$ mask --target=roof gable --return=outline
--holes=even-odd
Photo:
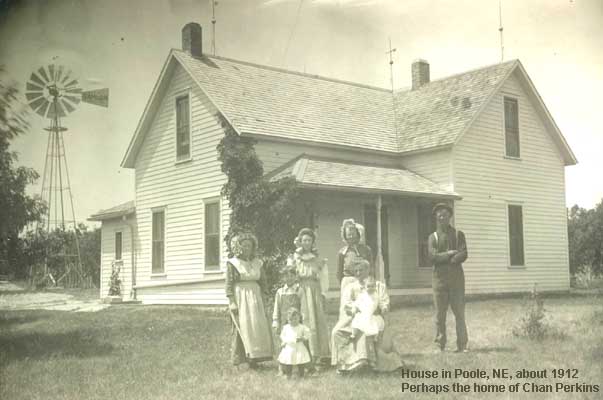
[[[517,62],[515,60],[432,81],[419,88],[396,93],[396,114],[400,151],[409,152],[444,146],[453,145],[458,137],[477,116],[490,97],[511,73]]]

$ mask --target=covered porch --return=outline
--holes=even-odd
[[[321,257],[328,258],[330,289],[335,297],[339,287],[337,276],[337,253],[344,245],[340,231],[343,219],[351,218],[365,226],[365,242],[374,251],[376,278],[386,282],[392,295],[411,295],[428,294],[431,286],[431,266],[427,259],[427,237],[435,228],[435,223],[431,215],[431,209],[436,202],[453,202],[460,199],[459,195],[409,170],[318,158],[302,155],[270,174],[270,179],[278,179],[287,176],[293,176],[303,190],[305,206],[311,209],[311,219],[308,223],[317,231],[317,246]]]

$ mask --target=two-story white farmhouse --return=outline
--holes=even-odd
[[[257,139],[256,150],[269,180],[288,175],[295,177],[313,206],[313,224],[319,235],[318,249],[330,262],[331,289],[337,290],[334,262],[341,243],[339,229],[344,218],[353,218],[366,225],[367,243],[383,255],[385,278],[394,293],[417,293],[431,285],[431,269],[425,257],[426,239],[435,226],[430,214],[434,202],[447,201],[454,205],[456,226],[466,233],[470,255],[465,265],[467,293],[527,291],[536,283],[541,290],[565,290],[569,288],[568,250],[564,173],[565,167],[577,161],[518,59],[431,81],[428,62],[420,60],[412,64],[412,88],[393,93],[389,90],[203,54],[201,44],[201,26],[189,23],[183,30],[183,51],[171,49],[121,165],[135,170],[136,200],[97,213],[89,219],[102,221],[102,252],[101,297],[106,296],[113,263],[120,266],[124,294],[147,303],[225,304],[223,273],[227,249],[223,241],[229,222],[229,207],[219,193],[226,179],[217,160],[216,146],[224,135],[221,119],[226,120],[238,134]],[[380,244],[376,232],[381,227]]]

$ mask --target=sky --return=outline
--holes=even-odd
[[[187,22],[199,22],[203,27],[203,52],[211,51],[211,0],[56,0],[18,1],[0,0],[0,62],[6,69],[5,75],[22,90],[32,71],[49,64],[64,65],[73,71],[84,89],[110,88],[109,108],[81,104],[62,123],[68,128],[64,138],[77,221],[83,221],[97,211],[134,199],[134,171],[119,166],[170,49],[181,48],[181,29]],[[396,89],[410,86],[410,64],[419,57],[430,62],[432,80],[501,61],[498,0],[219,0],[216,6],[216,55],[387,88],[390,88],[390,74],[387,51],[389,38],[394,48],[394,85]],[[603,92],[603,0],[502,0],[500,4],[504,29],[504,60],[520,59],[578,160],[578,165],[566,167],[566,204],[590,208],[603,199],[603,123],[600,116]],[[12,147],[20,153],[19,163],[43,172],[46,150],[48,121],[31,112],[29,133],[15,140]],[[41,191],[41,180],[29,189],[32,194]]]

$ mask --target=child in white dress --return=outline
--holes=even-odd
[[[353,303],[356,312],[351,322],[352,334],[349,340],[354,340],[362,331],[367,337],[379,335],[384,330],[385,324],[383,317],[375,312],[380,309],[380,296],[376,288],[376,282],[374,278],[370,276],[365,280],[364,286]]]
[[[288,323],[283,326],[280,336],[282,342],[281,349],[278,359],[283,372],[289,380],[292,374],[293,366],[298,366],[298,377],[303,379],[306,365],[311,362],[311,357],[308,348],[308,342],[311,334],[309,328],[301,323],[301,314],[296,308],[292,307],[288,310]]]

